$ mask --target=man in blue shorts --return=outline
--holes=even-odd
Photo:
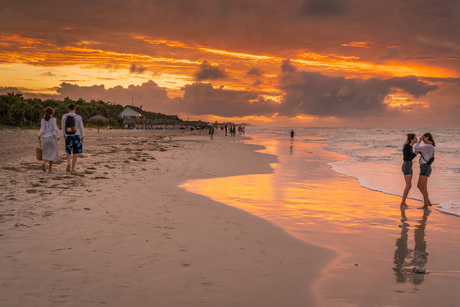
[[[68,108],[69,112],[62,117],[62,127],[63,133],[65,140],[66,149],[65,150],[68,164],[67,165],[66,171],[72,174],[76,174],[75,167],[78,157],[83,151],[83,145],[84,131],[83,122],[81,117],[75,113],[76,109],[75,105],[71,104]]]

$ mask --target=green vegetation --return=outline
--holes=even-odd
[[[102,115],[108,118],[110,127],[122,127],[122,120],[119,114],[123,110],[123,106],[116,104],[112,104],[99,100],[98,101],[92,100],[88,102],[82,99],[74,101],[68,98],[61,101],[56,100],[26,99],[21,94],[15,93],[7,93],[9,94],[0,96],[0,126],[9,126],[26,127],[31,128],[40,126],[40,122],[43,117],[45,108],[49,106],[55,110],[54,117],[58,119],[57,122],[60,126],[60,118],[68,112],[68,106],[73,103],[77,108],[77,113],[82,116],[84,123],[88,123],[89,118],[96,115]]]
[[[55,110],[54,116],[57,120],[58,126],[61,125],[61,117],[68,112],[68,106],[73,103],[77,108],[77,112],[83,119],[85,125],[91,126],[88,120],[93,116],[98,115],[102,115],[109,119],[109,126],[115,128],[123,128],[123,119],[119,116],[124,107],[122,105],[109,103],[99,100],[86,101],[81,98],[75,101],[66,97],[63,101],[47,99],[48,100],[35,99],[25,99],[22,94],[14,93],[9,93],[6,95],[0,95],[0,126],[12,126],[28,128],[36,128],[40,127],[40,122],[43,117],[45,108],[49,106]],[[148,112],[154,118],[169,118],[165,114]]]

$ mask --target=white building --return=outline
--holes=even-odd
[[[146,115],[144,111],[138,107],[127,105],[129,106],[125,106],[125,107],[120,114],[120,116],[124,119],[141,119],[146,117]]]

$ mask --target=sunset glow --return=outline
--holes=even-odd
[[[311,240],[310,236],[297,232],[300,226],[305,230],[314,231],[321,220],[323,231],[331,233],[357,233],[362,230],[362,225],[367,224],[369,220],[381,221],[369,226],[380,229],[394,229],[394,221],[400,217],[400,211],[398,207],[382,208],[375,204],[398,202],[399,198],[395,196],[381,193],[362,188],[357,181],[347,179],[338,175],[330,177],[331,169],[322,169],[319,176],[315,176],[313,180],[304,180],[300,182],[293,180],[298,174],[289,168],[289,163],[296,163],[285,157],[286,153],[280,152],[287,144],[274,140],[264,139],[263,143],[266,148],[263,152],[276,155],[281,159],[280,163],[272,163],[273,173],[267,174],[248,175],[188,181],[181,186],[191,192],[207,196],[216,201],[230,205],[264,218],[289,231],[294,235],[308,241]],[[296,142],[292,145],[294,152],[314,152],[313,158],[319,160],[325,159],[326,155],[335,160],[344,159],[340,155],[326,152],[319,149],[319,144],[308,144]],[[304,170],[301,165],[294,166],[301,174]]]
[[[418,26],[405,25],[406,29],[382,28],[380,24],[359,18],[359,14],[366,10],[373,14],[370,7],[355,7],[355,2],[351,1],[341,17],[328,23],[327,12],[318,13],[317,19],[307,21],[294,16],[288,17],[282,11],[296,9],[283,3],[277,10],[262,10],[252,2],[255,19],[250,22],[239,15],[243,6],[238,0],[222,18],[214,18],[212,9],[219,9],[214,2],[209,2],[202,20],[206,27],[188,21],[195,10],[184,10],[172,4],[158,8],[145,4],[149,9],[137,9],[137,4],[130,4],[140,15],[127,21],[120,19],[117,24],[112,23],[110,12],[93,20],[104,20],[107,25],[101,26],[90,22],[78,20],[79,9],[73,8],[71,13],[77,15],[68,22],[43,18],[13,26],[13,20],[6,19],[0,34],[0,86],[2,93],[15,91],[40,97],[61,99],[65,97],[108,100],[124,105],[133,98],[147,109],[196,118],[249,119],[265,117],[267,122],[278,122],[272,118],[275,113],[294,120],[296,125],[325,124],[331,116],[348,126],[355,120],[339,112],[315,112],[323,97],[329,97],[332,93],[343,94],[345,88],[351,103],[359,109],[352,114],[363,114],[353,91],[383,91],[369,94],[368,103],[383,104],[394,110],[397,105],[418,105],[426,109],[442,107],[438,98],[442,96],[443,107],[450,108],[458,104],[458,88],[460,83],[459,46],[458,35],[449,36],[442,30],[452,22],[449,18],[422,33]],[[3,9],[30,16],[37,14],[24,1],[14,2],[8,0]],[[234,104],[239,110],[230,112],[204,112],[205,104],[217,100],[227,110]],[[162,98],[161,103],[147,97],[156,97],[149,82],[156,83],[155,91],[162,91],[170,98],[182,103],[170,104]],[[205,99],[194,97],[200,84],[211,84],[213,89]],[[383,123],[394,122],[394,116],[399,114],[397,121],[404,121],[403,113],[388,113],[389,118],[376,113]],[[66,7],[47,7],[47,14],[60,15]],[[403,100],[389,95],[396,91],[402,91]],[[335,99],[336,110],[340,110],[343,97]],[[119,86],[123,88],[115,97],[110,90]],[[373,80],[381,82],[382,86],[368,87]],[[430,9],[450,11],[454,8],[434,7]],[[294,82],[304,89],[294,93]],[[396,8],[389,5],[382,8],[390,12]],[[447,124],[446,119],[439,116],[437,122]],[[354,88],[351,84],[362,85],[367,89]],[[176,24],[180,20],[186,23],[180,28]],[[308,88],[317,81],[322,85]],[[306,83],[302,76],[307,75],[310,80]],[[98,93],[94,92],[96,86],[102,86]],[[329,28],[336,23],[333,33]],[[113,17],[120,13],[113,10]],[[168,21],[160,17],[168,15]],[[303,22],[306,30],[299,26]],[[372,112],[365,116],[375,116]]]

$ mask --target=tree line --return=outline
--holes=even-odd
[[[73,104],[77,107],[77,112],[82,118],[85,124],[88,123],[89,118],[96,115],[102,115],[109,119],[109,123],[110,127],[117,128],[123,127],[123,119],[119,116],[124,107],[118,104],[108,103],[101,100],[96,100],[86,101],[82,99],[74,100],[69,99],[68,97],[61,101],[52,99],[43,100],[35,98],[24,98],[22,94],[12,92],[5,95],[0,95],[0,126],[33,127],[39,127],[44,114],[45,107],[52,107],[55,111],[54,117],[57,118],[58,125],[60,125],[60,118],[68,112],[68,105]],[[164,114],[149,112],[156,115],[157,118],[170,118]]]

